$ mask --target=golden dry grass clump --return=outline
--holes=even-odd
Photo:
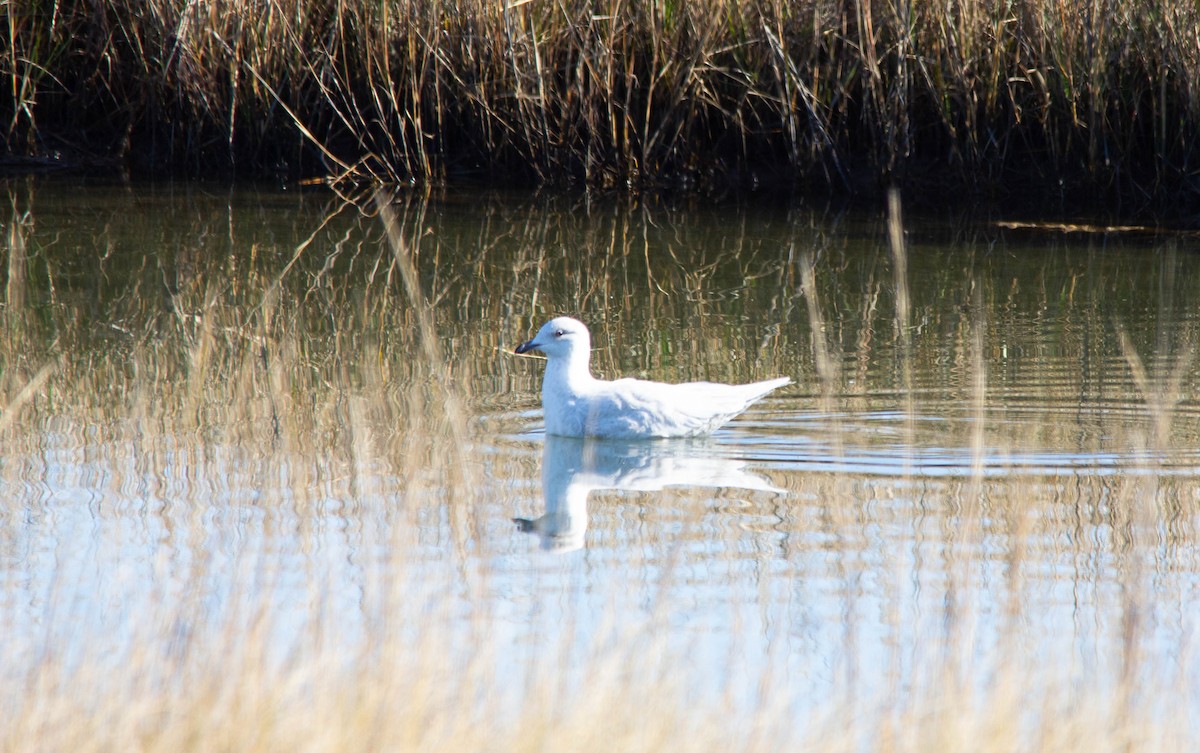
[[[43,158],[72,153],[156,168],[229,168],[387,181],[444,180],[470,175],[543,182],[688,187],[783,181],[851,189],[926,176],[925,186],[1014,185],[1056,194],[1086,188],[1088,197],[1194,195],[1195,133],[1200,124],[1200,51],[1194,34],[1200,15],[1195,3],[1045,0],[1012,3],[724,0],[709,2],[490,0],[441,1],[123,0],[103,3],[12,0],[4,6],[9,50],[0,60],[5,87],[3,145],[7,155]]]

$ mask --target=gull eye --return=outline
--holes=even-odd
[[[559,329],[554,332],[554,337],[559,338],[563,337],[566,333],[563,329]]]

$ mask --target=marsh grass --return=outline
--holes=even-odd
[[[1192,3],[1042,0],[1012,3],[722,0],[718,2],[410,2],[235,0],[84,3],[12,0],[5,5],[3,140],[6,154],[53,160],[56,150],[148,168],[210,169],[215,165],[261,174],[276,171],[340,180],[446,182],[470,176],[505,181],[683,188],[794,184],[860,191],[901,182],[923,187],[1035,190],[1044,196],[1192,203],[1200,106],[1192,82],[1200,79],[1199,13]]]
[[[0,546],[19,561],[30,534],[78,513],[92,538],[161,542],[150,554],[136,547],[99,576],[68,540],[54,563],[23,561],[37,586],[8,581],[0,605],[0,657],[0,750],[569,750],[1188,751],[1195,739],[1190,575],[1196,573],[1195,480],[1168,462],[1172,451],[1193,457],[1198,426],[1181,395],[1192,381],[1193,329],[1157,341],[1144,323],[1170,320],[1180,299],[1125,311],[1125,334],[1102,348],[1088,342],[1112,323],[1097,302],[1114,294],[1102,277],[1055,288],[1053,274],[1017,292],[1003,273],[944,265],[906,238],[899,208],[868,230],[878,265],[838,232],[804,231],[794,216],[785,223],[802,254],[765,250],[719,223],[746,245],[710,258],[681,228],[717,232],[674,208],[503,205],[457,230],[423,193],[351,195],[294,213],[307,219],[288,234],[253,217],[193,210],[176,257],[129,250],[128,222],[86,232],[111,267],[98,321],[89,319],[99,293],[71,277],[72,236],[38,224],[37,197],[16,192],[7,224],[0,386],[0,484]],[[915,462],[895,478],[765,469],[787,495],[664,494],[650,500],[608,495],[593,525],[594,570],[616,558],[624,569],[614,604],[631,592],[650,606],[590,626],[572,608],[554,612],[555,591],[529,610],[563,615],[566,624],[514,641],[500,566],[508,538],[490,528],[532,502],[520,481],[538,477],[535,457],[504,457],[487,433],[522,430],[513,403],[535,401],[538,369],[506,360],[501,348],[536,324],[533,314],[570,303],[595,321],[602,368],[676,379],[699,370],[736,380],[749,370],[796,375],[798,391],[772,409],[832,414],[818,429],[878,410],[901,410],[905,444],[967,447],[970,473],[943,481],[917,476]],[[675,599],[701,599],[677,585],[754,570],[751,592],[790,594],[783,636],[832,625],[831,666],[768,662],[746,691],[698,686],[693,643],[673,612]],[[1078,443],[1086,422],[1007,422],[1005,340],[1061,347],[1101,374],[1060,374],[1045,393],[1068,404],[1099,384],[1134,395],[1083,450],[1121,447],[1160,452],[1126,474],[992,475],[998,454]],[[1029,636],[1040,610],[1074,597],[1090,649]],[[762,351],[742,372],[705,357],[730,342]],[[1072,324],[1048,340],[1022,311],[1051,312]],[[773,334],[740,335],[754,297]],[[652,345],[686,325],[700,332],[682,351]],[[823,671],[835,677],[826,693],[798,698],[796,688]],[[929,429],[917,417],[938,407],[970,418]],[[832,613],[808,607],[828,588],[845,588]],[[1141,260],[1117,290],[1149,289]],[[526,576],[552,585],[567,576],[550,564]],[[97,496],[47,498],[38,490],[79,488]],[[1187,284],[1164,273],[1161,283],[1186,300]],[[880,641],[882,661],[863,660],[862,647]],[[782,661],[794,647],[783,637],[770,644]],[[722,671],[743,666],[735,644]],[[886,637],[866,631],[878,612]],[[886,599],[861,596],[877,580]],[[834,463],[852,444],[832,442]],[[636,306],[613,290],[646,295]]]

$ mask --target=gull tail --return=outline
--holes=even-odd
[[[787,376],[743,385],[747,395],[753,395],[747,399],[753,401],[762,397],[774,390],[790,383],[791,379]]]

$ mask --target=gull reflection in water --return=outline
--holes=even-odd
[[[764,478],[746,470],[744,462],[719,456],[710,443],[681,440],[629,441],[563,437],[548,435],[543,449],[542,478],[545,513],[535,519],[515,518],[518,530],[539,535],[542,550],[566,552],[582,548],[588,522],[587,497],[594,490],[658,491],[670,486],[725,487],[781,492]]]

